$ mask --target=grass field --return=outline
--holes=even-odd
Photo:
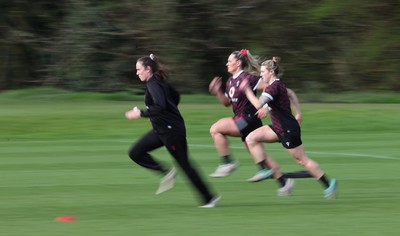
[[[313,179],[296,180],[296,189],[292,197],[283,198],[276,195],[277,184],[270,180],[259,183],[249,183],[244,181],[256,172],[256,167],[238,139],[231,139],[234,156],[240,160],[241,166],[236,172],[227,178],[213,179],[206,176],[214,170],[219,161],[208,131],[211,124],[221,117],[231,115],[230,108],[225,109],[215,102],[209,103],[182,102],[181,109],[187,123],[191,156],[214,190],[224,197],[216,209],[198,209],[199,201],[183,175],[179,175],[176,187],[170,191],[158,196],[154,195],[160,177],[131,163],[127,155],[128,148],[142,134],[151,127],[147,119],[128,121],[124,118],[124,112],[136,105],[142,106],[142,102],[108,101],[77,99],[38,98],[4,99],[0,96],[0,235],[15,236],[110,235],[114,236],[137,235],[161,236],[190,235],[228,236],[275,235],[283,236],[358,235],[367,236],[400,234],[400,157],[399,150],[400,144],[400,104],[302,104],[303,118],[302,129],[304,141],[308,155],[318,161],[329,176],[339,180],[339,198],[331,202],[323,198],[321,185]],[[281,164],[284,171],[301,170],[279,144],[266,144],[266,148]],[[152,153],[166,164],[173,162],[163,148]],[[74,215],[78,220],[71,222],[56,222],[55,217],[63,215]]]

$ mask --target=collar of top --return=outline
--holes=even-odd
[[[244,71],[242,70],[240,71],[234,75],[233,74],[233,79],[235,79]]]

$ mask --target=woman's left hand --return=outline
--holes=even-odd
[[[239,90],[243,92],[247,90],[248,89],[250,89],[249,84],[250,83],[246,80],[244,80],[240,83],[239,88]]]
[[[301,114],[297,114],[296,113],[295,118],[298,122],[300,124],[302,120],[302,118]]]

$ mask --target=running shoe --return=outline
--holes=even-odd
[[[158,190],[156,191],[156,195],[157,195],[169,190],[174,187],[175,183],[176,170],[174,167],[161,179],[160,184]]]
[[[295,184],[294,180],[290,179],[287,179],[285,185],[277,190],[278,196],[288,196],[292,194],[290,193],[292,193],[295,186]]]
[[[247,181],[252,182],[259,182],[266,179],[270,178],[273,174],[273,171],[269,169],[263,169],[259,171],[255,174],[255,175],[247,180]]]
[[[328,199],[335,199],[337,195],[336,188],[337,190],[337,183],[336,179],[331,179],[329,186],[329,187],[325,189],[323,193],[324,193],[324,197]]]
[[[211,177],[217,177],[215,178],[225,177],[229,175],[236,169],[237,169],[238,165],[239,165],[238,162],[233,162],[235,163],[231,163],[223,164],[219,165],[215,171],[215,172],[209,175]]]
[[[204,205],[200,206],[200,208],[214,208],[220,200],[223,197],[219,196],[215,196],[217,197],[212,198],[209,202]]]

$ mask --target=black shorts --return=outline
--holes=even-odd
[[[243,142],[244,142],[249,133],[250,133],[256,129],[263,126],[261,119],[260,119],[256,116],[248,114],[241,117],[235,117],[233,118],[236,125],[240,131],[241,133],[241,138]]]
[[[283,136],[277,133],[271,125],[269,125],[272,130],[276,133],[279,139],[279,142],[281,142],[283,147],[284,147],[287,149],[292,149],[298,147],[298,146],[302,145],[301,135],[300,134],[290,135],[283,135]]]

